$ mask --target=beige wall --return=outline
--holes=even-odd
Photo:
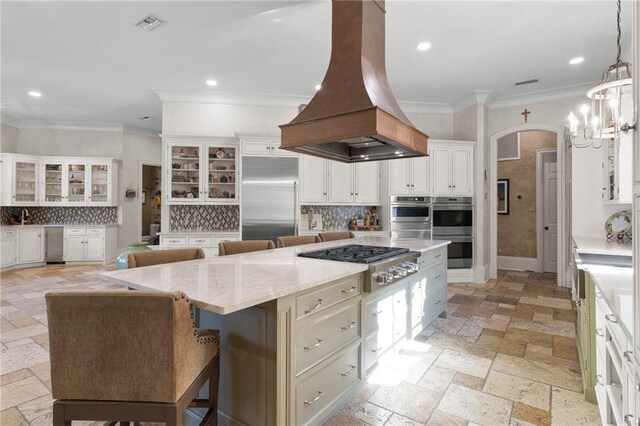
[[[498,255],[532,258],[537,258],[536,235],[536,184],[536,151],[543,149],[556,149],[556,134],[551,132],[539,131],[520,132],[520,160],[498,161],[498,179],[509,179],[509,215],[498,215]]]
[[[72,130],[62,129],[19,129],[18,152],[22,154],[36,155],[67,156],[86,156],[122,158],[123,131]]]
[[[18,138],[18,129],[8,125],[2,123],[1,127],[0,140],[0,152],[15,153],[17,152]]]

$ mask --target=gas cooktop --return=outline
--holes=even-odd
[[[409,249],[396,247],[384,247],[360,245],[347,245],[326,249],[301,253],[297,256],[311,258],[347,262],[369,264],[393,257],[409,252]]]

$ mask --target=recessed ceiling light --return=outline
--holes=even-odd
[[[580,64],[580,63],[584,62],[584,58],[582,57],[576,57],[574,58],[573,58],[568,62],[572,65]]]
[[[316,84],[315,86],[315,90],[318,91],[321,89],[321,84]]]
[[[40,92],[36,91],[32,91],[28,92],[29,95],[33,97],[40,98],[38,97],[42,97],[42,94]]]
[[[147,31],[153,30],[155,28],[164,23],[164,21],[150,14],[144,18],[136,23],[136,25]]]
[[[207,80],[206,83],[208,86],[212,86],[213,87],[218,85],[218,82],[215,80],[209,79],[211,80]]]
[[[418,44],[417,49],[420,51],[425,51],[430,49],[431,47],[431,43],[427,42],[422,42]]]
[[[282,21],[282,19],[280,18],[275,18],[277,19],[273,19],[272,22],[274,23],[278,23]]]
[[[151,120],[154,118],[150,116],[143,116],[139,118],[140,120],[145,121]]]

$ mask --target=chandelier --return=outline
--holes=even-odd
[[[600,84],[587,91],[587,96],[591,101],[591,106],[583,104],[580,109],[580,120],[572,111],[568,117],[571,140],[571,147],[584,148],[590,146],[601,148],[606,140],[617,139],[621,133],[627,133],[630,129],[635,129],[635,125],[629,125],[621,114],[623,99],[631,97],[632,87],[632,80],[629,63],[621,60],[621,0],[617,0],[617,58],[615,63],[610,66],[603,72]],[[576,136],[580,133],[587,143],[579,144],[575,143]]]

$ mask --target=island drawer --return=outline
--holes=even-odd
[[[328,365],[298,385],[295,390],[296,410],[296,425],[306,425],[311,423],[328,407],[360,380],[360,347],[358,346],[339,357]]]
[[[298,319],[320,312],[338,303],[356,296],[361,293],[361,274],[356,276],[348,278],[314,291],[309,292],[301,295],[296,298],[296,315]]]
[[[446,265],[437,264],[427,268],[425,274],[426,276],[427,290],[429,290],[439,286],[445,284],[446,278]]]
[[[17,234],[17,231],[15,230],[2,230],[1,235],[2,238],[7,238],[11,239],[12,238],[16,238]]]
[[[381,330],[373,333],[366,338],[364,348],[365,369],[367,371],[377,363],[379,358],[385,351],[391,347],[393,339],[393,331],[389,329]]]
[[[425,316],[428,322],[430,322],[441,313],[446,310],[447,300],[447,285],[441,285],[437,287],[428,291],[425,298]]]
[[[311,324],[296,331],[295,343],[295,355],[297,376],[324,359],[330,356],[342,347],[357,338],[360,334],[360,303],[352,304],[326,316]]]
[[[187,238],[185,237],[162,237],[161,235],[160,243],[161,247],[186,247],[187,245]]]
[[[211,236],[197,236],[195,237],[188,237],[188,246],[202,247],[203,246],[210,246],[214,245],[214,238]]]
[[[104,235],[105,233],[105,229],[101,227],[96,227],[98,228],[86,228],[86,235]]]
[[[418,258],[418,262],[421,267],[426,267],[430,265],[447,259],[447,246],[428,251],[422,254],[422,256]]]
[[[387,328],[390,329],[390,327],[393,322],[393,294],[389,294],[381,298],[372,301],[370,300],[366,302],[364,309],[364,320],[365,334],[367,334],[374,330]]]

